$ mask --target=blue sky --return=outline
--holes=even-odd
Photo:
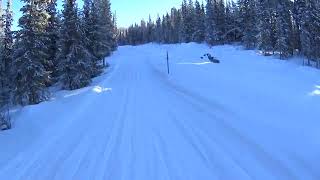
[[[143,18],[143,19],[147,20],[149,16],[149,13],[154,19],[158,14],[162,15],[168,11],[170,11],[171,7],[179,7],[182,1],[183,0],[111,0],[112,6],[112,10],[117,13],[117,22],[119,27],[127,27],[133,23],[138,22]],[[13,0],[14,16],[17,23],[17,20],[20,15],[21,17],[20,9],[23,4],[20,0]],[[60,5],[61,5],[62,0],[58,0]],[[3,0],[3,4],[7,0]],[[79,1],[79,5],[82,5],[81,4],[80,0]],[[16,27],[16,22],[15,25]]]

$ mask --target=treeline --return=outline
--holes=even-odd
[[[308,64],[315,60],[319,68],[320,53],[320,1],[316,0],[239,0],[236,2],[232,1],[214,0],[207,0],[205,4],[200,4],[198,0],[194,2],[191,0],[188,1],[184,0],[180,9],[172,8],[170,13],[158,18],[155,22],[150,18],[148,22],[142,20],[140,24],[135,24],[127,29],[119,30],[119,43],[122,45],[134,45],[152,42],[162,43],[203,42],[213,45],[236,42],[240,42],[248,49],[258,48],[266,55],[278,53],[281,59],[285,59],[297,53],[302,53],[308,60]]]
[[[113,14],[112,16],[109,0],[84,0],[84,5],[82,9],[77,8],[76,0],[65,0],[64,3],[62,13],[57,12],[57,0],[20,0],[25,5],[20,9],[23,14],[19,21],[19,30],[13,33],[12,29],[13,13],[11,7],[13,1],[7,0],[7,6],[3,12],[0,6],[0,114],[0,125],[9,128],[10,124],[6,113],[11,105],[22,105],[37,104],[48,99],[51,95],[48,91],[48,87],[56,83],[60,83],[63,89],[73,90],[86,86],[90,83],[92,78],[100,74],[106,65],[105,58],[117,49],[116,35],[116,29]]]

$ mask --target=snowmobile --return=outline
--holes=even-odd
[[[209,61],[213,62],[211,63],[215,63],[219,64],[220,62],[218,59],[211,55],[212,54],[206,53],[208,54],[204,54],[201,58],[202,59],[205,57],[207,57]]]

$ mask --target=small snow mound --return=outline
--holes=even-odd
[[[108,91],[112,91],[112,88],[104,88],[100,86],[96,86],[91,90],[97,93],[100,93]]]
[[[318,89],[316,90],[315,90],[311,93],[309,94],[312,96],[320,96],[320,90]]]

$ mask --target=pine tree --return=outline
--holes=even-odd
[[[21,29],[18,33],[16,42],[16,46],[14,52],[14,56],[13,61],[15,68],[16,72],[14,74],[15,91],[14,94],[16,103],[23,105],[40,103],[48,98],[48,93],[46,89],[46,82],[48,82],[49,73],[45,69],[44,64],[48,56],[44,48],[45,38],[45,30],[47,26],[48,14],[46,10],[46,2],[41,0],[21,0],[26,4],[21,10],[23,13],[22,17],[19,20],[19,25]]]
[[[62,26],[60,33],[60,46],[61,50],[59,56],[59,64],[60,78],[64,89],[69,89],[71,90],[81,88],[87,86],[91,82],[92,58],[93,58],[89,51],[86,48],[83,38],[83,33],[80,28],[80,19],[78,16],[78,9],[76,6],[75,0],[66,0],[64,5]]]

